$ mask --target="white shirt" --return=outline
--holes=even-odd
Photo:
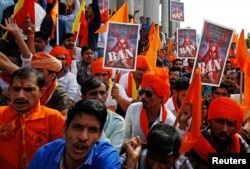
[[[132,103],[128,108],[126,112],[125,121],[126,126],[125,129],[125,133],[123,141],[126,141],[130,139],[135,136],[139,136],[143,142],[146,139],[140,125],[140,118],[141,110],[143,107],[142,102],[135,102],[137,103]],[[172,126],[173,125],[176,118],[173,114],[173,113],[168,110],[167,111],[167,117],[164,123]],[[162,107],[158,118],[153,124],[151,127],[155,125],[155,124],[159,124],[162,120]]]

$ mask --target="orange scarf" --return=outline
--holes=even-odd
[[[216,151],[210,144],[205,137],[201,134],[199,138],[199,141],[194,145],[194,149],[203,160],[208,161],[208,154],[211,153],[216,153]],[[240,145],[239,136],[238,138],[237,134],[234,134],[231,138],[230,153],[240,153]]]
[[[58,84],[56,80],[52,83],[52,84],[47,90],[45,94],[40,98],[40,104],[42,105],[46,105],[49,100],[51,97],[54,91],[57,86],[57,84]]]
[[[127,93],[128,97],[130,97],[134,99],[135,100],[137,100],[138,96],[136,86],[135,80],[134,80],[132,72],[129,72],[128,79],[128,86]]]
[[[144,134],[145,138],[146,138],[149,132],[148,121],[147,117],[147,113],[145,109],[143,108],[142,108],[140,116],[140,126]],[[167,112],[165,108],[164,107],[163,105],[162,107],[162,114],[161,121],[162,119],[161,123],[165,123],[166,118],[167,116]]]

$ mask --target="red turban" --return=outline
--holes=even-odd
[[[244,119],[244,118],[241,106],[234,100],[230,98],[226,97],[220,97],[212,100],[209,106],[208,113],[208,121],[217,118],[224,118],[236,121],[236,127],[235,132],[238,132],[241,126]]]
[[[31,65],[32,68],[39,68],[48,70],[56,72],[58,72],[62,69],[62,65],[60,61],[51,55],[44,52],[38,52],[36,53],[32,56]]]
[[[148,64],[144,55],[138,55],[137,58],[136,68],[147,68],[148,71],[149,67]]]
[[[155,72],[154,73],[150,72],[146,72],[143,76],[141,84],[142,89],[143,88],[151,86],[153,88],[157,95],[164,98],[163,103],[164,104],[170,96],[170,86],[168,76],[168,69],[166,68],[156,68]]]
[[[66,66],[70,66],[71,64],[71,57],[69,51],[64,47],[61,46],[57,46],[55,47],[51,50],[50,54],[55,57],[58,55],[61,55],[62,54],[66,56]]]
[[[110,77],[112,76],[112,69],[108,69],[103,67],[103,58],[101,57],[97,59],[92,63],[92,72],[93,74],[105,72],[108,72]]]

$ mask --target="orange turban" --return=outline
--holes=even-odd
[[[216,118],[224,118],[236,121],[236,127],[235,132],[238,132],[241,126],[244,119],[244,118],[241,106],[234,100],[230,98],[226,97],[218,97],[220,98],[213,99],[210,104],[209,106],[208,113],[208,121],[209,121]]]
[[[147,68],[148,71],[149,67],[148,64],[144,55],[138,55],[137,58],[136,68],[143,68],[141,67],[146,68]]]
[[[34,68],[39,68],[48,70],[56,72],[58,72],[62,69],[62,65],[60,61],[51,55],[44,52],[38,52],[34,54],[31,61],[31,67]]]
[[[58,55],[61,55],[62,54],[66,56],[66,66],[70,66],[71,64],[71,57],[69,51],[64,47],[61,46],[57,46],[55,47],[51,50],[50,54],[55,57]]]
[[[150,86],[153,88],[157,95],[164,98],[163,103],[164,104],[170,96],[170,86],[168,76],[168,69],[166,68],[156,68],[155,72],[154,73],[150,72],[146,72],[143,76],[141,84],[141,87],[144,88]]]
[[[112,76],[112,69],[108,69],[103,67],[103,58],[101,57],[97,59],[92,63],[92,72],[93,74],[105,72],[108,72],[110,77]]]

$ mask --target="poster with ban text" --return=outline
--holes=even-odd
[[[197,50],[197,40],[196,31],[195,29],[183,28],[179,28],[181,29],[177,29],[177,57],[183,59],[187,58],[190,59],[195,59],[196,54]]]
[[[171,0],[170,3],[170,20],[176,22],[184,22],[184,3],[177,1],[175,1]]]
[[[112,22],[108,22],[107,36],[104,51],[104,63],[103,67],[111,69],[116,69],[128,71],[134,71],[136,68],[136,60],[137,56],[139,28],[139,24],[122,23]]]
[[[197,54],[194,65],[192,75],[193,77],[194,71],[198,66],[201,70],[202,82],[203,85],[218,86],[219,86],[222,79],[223,74],[228,55],[230,48],[231,43],[233,34],[234,34],[234,29],[209,21],[205,19],[203,25],[202,32],[199,45],[197,52]]]

